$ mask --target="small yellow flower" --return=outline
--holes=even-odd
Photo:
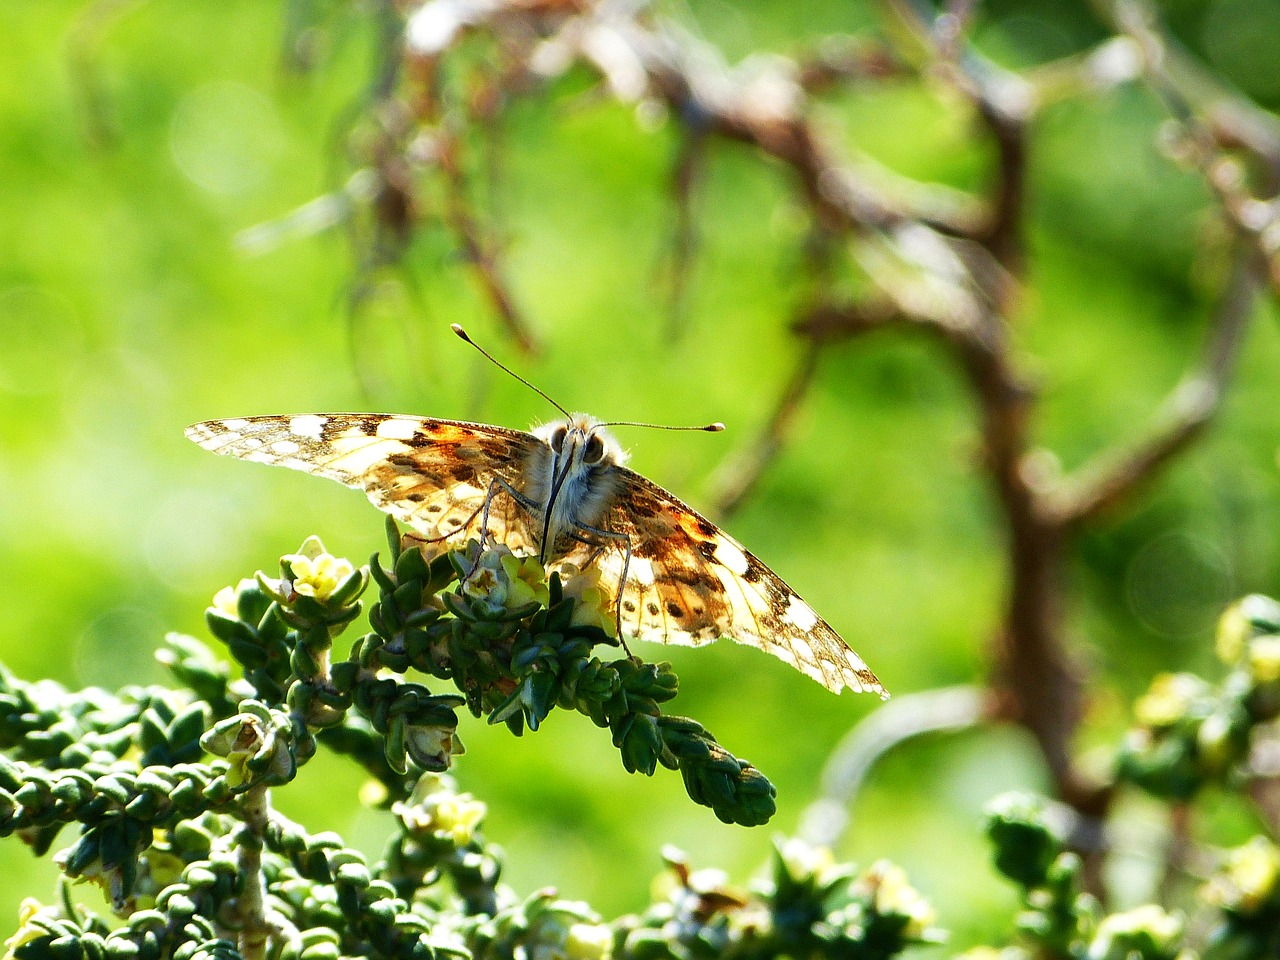
[[[21,903],[19,911],[19,924],[17,930],[5,942],[6,950],[1,960],[14,960],[18,949],[33,941],[49,935],[48,931],[35,922],[43,915],[56,916],[56,908],[46,907],[33,898],[26,898]]]
[[[1280,871],[1280,850],[1264,837],[1259,836],[1231,852],[1222,872],[1212,878],[1204,889],[1204,899],[1214,905],[1248,915],[1256,912],[1274,896]]]
[[[613,598],[600,587],[600,569],[594,566],[582,572],[573,564],[567,563],[560,568],[564,596],[576,602],[571,622],[572,626],[595,626],[601,628],[610,637],[616,636],[616,619],[609,610]]]
[[[1167,912],[1159,905],[1147,904],[1128,911],[1107,916],[1100,922],[1095,936],[1088,950],[1088,958],[1104,958],[1133,955],[1133,951],[1125,948],[1123,943],[1137,937],[1146,937],[1159,950],[1168,951],[1175,947],[1182,934],[1183,924],[1181,917]]]
[[[1194,675],[1183,673],[1175,674],[1163,673],[1155,677],[1148,691],[1134,703],[1134,717],[1139,724],[1156,729],[1171,726],[1184,718],[1189,707],[1195,698],[1204,694],[1205,682]]]
[[[909,939],[920,939],[935,922],[937,913],[916,889],[911,886],[904,869],[886,860],[881,860],[872,865],[854,884],[854,892],[863,895],[870,895],[876,912],[882,914],[891,914],[908,918],[902,935]]]
[[[520,609],[535,601],[546,605],[549,598],[545,572],[537,558],[532,556],[518,557],[502,543],[481,552],[478,542],[469,541],[464,554],[471,571],[464,579],[461,589],[464,595],[473,600],[479,601],[495,613]]]
[[[788,873],[794,880],[799,881],[812,877],[819,883],[823,882],[824,878],[835,865],[834,858],[829,848],[821,846],[814,846],[799,838],[792,837],[785,840],[779,847],[779,854]]]
[[[251,579],[241,579],[235,587],[227,586],[218,591],[213,598],[212,607],[230,618],[239,619],[238,597],[243,591],[257,587],[256,581]]]
[[[346,558],[337,558],[325,551],[312,556],[302,553],[288,555],[282,558],[282,564],[287,564],[292,573],[292,578],[289,582],[293,593],[313,598],[322,603],[330,597],[337,587],[353,574],[354,568]]]
[[[1268,635],[1255,638],[1248,646],[1248,658],[1251,675],[1257,683],[1270,683],[1280,680],[1280,636]]]
[[[410,832],[446,838],[459,847],[466,846],[474,840],[479,826],[487,813],[487,805],[467,793],[455,793],[451,779],[428,773],[420,779],[408,801],[394,805],[393,810]]]
[[[1215,650],[1220,660],[1229,665],[1234,665],[1241,660],[1253,629],[1244,613],[1242,602],[1237,602],[1228,607],[1219,619],[1215,640]]]
[[[605,924],[574,923],[570,926],[565,942],[565,952],[568,960],[610,960],[614,939],[612,930]]]

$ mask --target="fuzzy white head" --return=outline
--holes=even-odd
[[[628,455],[609,432],[597,419],[584,414],[572,414],[565,419],[535,427],[531,432],[546,444],[534,453],[525,467],[523,495],[536,504],[541,515],[542,528],[539,532],[540,560],[546,562],[556,556],[555,545],[562,536],[572,536],[578,531],[591,531],[598,526],[617,495],[618,469],[625,464]]]

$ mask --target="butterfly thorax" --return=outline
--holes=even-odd
[[[567,419],[535,427],[531,432],[544,443],[531,453],[523,471],[524,488],[520,492],[537,508],[531,524],[544,563],[562,554],[568,546],[564,539],[589,535],[589,528],[600,528],[618,493],[619,469],[628,457],[614,438],[593,418],[583,414],[574,414]]]

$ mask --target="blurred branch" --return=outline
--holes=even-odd
[[[752,493],[764,472],[775,460],[789,439],[801,407],[813,384],[822,350],[831,342],[886,327],[903,318],[887,300],[846,304],[824,303],[810,310],[793,325],[793,331],[805,338],[807,343],[766,424],[757,437],[742,446],[722,463],[711,480],[712,500],[716,514],[723,517],[734,513]]]
[[[913,77],[916,72],[901,59],[893,45],[876,38],[852,37],[829,37],[820,42],[815,52],[798,58],[798,83],[809,94],[821,94],[852,83],[876,82]]]
[[[960,686],[907,694],[889,701],[852,729],[831,754],[822,773],[820,797],[803,812],[797,835],[813,845],[834,849],[851,820],[850,809],[875,763],[908,740],[933,733],[956,732],[977,726],[991,719],[993,704],[987,691],[977,687]]]
[[[360,163],[377,173],[375,254],[398,258],[421,220],[432,215],[450,231],[494,310],[522,346],[534,341],[505,269],[503,245],[475,194],[471,144],[495,142],[496,122],[514,96],[542,90],[574,69],[590,78],[586,98],[611,98],[645,118],[676,123],[679,148],[671,182],[675,213],[671,254],[673,318],[686,298],[700,212],[694,201],[698,176],[711,151],[729,144],[783,170],[788,197],[807,212],[817,241],[803,258],[817,278],[796,297],[809,305],[792,327],[803,347],[758,437],[718,471],[716,504],[726,513],[742,502],[790,438],[828,344],[875,330],[918,331],[936,339],[967,380],[982,441],[980,462],[1001,519],[1008,584],[1002,620],[994,629],[990,686],[976,718],[1017,721],[1036,738],[1058,795],[1090,824],[1107,809],[1111,787],[1091,780],[1074,759],[1073,740],[1084,711],[1085,673],[1072,654],[1063,621],[1067,590],[1063,568],[1072,534],[1109,506],[1122,502],[1195,441],[1221,405],[1263,276],[1280,286],[1280,200],[1280,125],[1272,115],[1221,89],[1163,36],[1148,6],[1127,0],[1112,3],[1118,34],[1091,50],[1023,73],[1007,70],[981,56],[968,39],[976,4],[968,1],[881,0],[883,27],[875,39],[833,39],[799,60],[760,52],[732,65],[709,43],[656,16],[646,3],[599,0],[430,0],[410,8],[399,31],[384,41],[404,59],[370,112],[380,126]],[[1173,115],[1176,158],[1200,171],[1241,247],[1200,359],[1172,395],[1159,422],[1132,447],[1105,454],[1064,483],[1048,478],[1030,427],[1038,402],[1032,378],[1019,360],[1013,323],[1026,268],[1026,192],[1032,125],[1045,104],[1109,90],[1136,79],[1156,90]],[[848,86],[907,76],[942,87],[979,124],[995,153],[984,187],[971,193],[901,177],[863,156],[822,120],[819,96]],[[883,723],[905,722],[904,731],[960,724],[960,713],[936,712],[931,722],[891,708]],[[421,198],[433,184],[442,199],[435,207]],[[1096,860],[1084,872],[1096,882]]]
[[[674,340],[682,331],[687,302],[689,284],[699,240],[697,219],[695,211],[696,194],[705,164],[705,138],[695,131],[687,131],[681,138],[672,175],[672,188],[675,220],[666,261],[667,278],[670,286],[669,301],[669,333]]]
[[[1199,171],[1221,208],[1244,238],[1250,239],[1262,261],[1273,290],[1280,292],[1280,144],[1280,119],[1226,88],[1169,40],[1162,30],[1154,7],[1141,0],[1116,0],[1111,11],[1118,27],[1137,45],[1144,76],[1177,123],[1181,141],[1175,145],[1176,158]],[[1232,154],[1242,154],[1262,175],[1251,188],[1248,172]]]

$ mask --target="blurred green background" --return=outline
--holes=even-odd
[[[151,655],[167,629],[204,636],[203,609],[217,589],[274,562],[313,532],[358,563],[383,546],[381,517],[360,495],[315,478],[209,456],[182,438],[189,421],[261,413],[375,409],[523,426],[552,413],[539,398],[498,374],[448,333],[455,321],[572,409],[659,422],[726,421],[725,435],[625,433],[636,468],[698,506],[717,462],[758,430],[800,348],[785,334],[803,228],[779,171],[738,150],[715,150],[700,204],[703,233],[683,339],[670,343],[658,273],[671,222],[667,179],[676,144],[670,130],[644,133],[626,108],[551,97],[526,100],[511,113],[504,199],[515,287],[546,348],[538,359],[519,356],[485,308],[443,229],[424,228],[407,253],[411,283],[384,282],[357,325],[346,319],[354,256],[340,233],[303,239],[251,256],[233,243],[238,232],[286,213],[341,182],[339,122],[368,84],[374,32],[366,9],[334,6],[310,75],[281,69],[282,5],[241,0],[127,5],[95,51],[96,76],[116,140],[96,147],[84,136],[90,108],[74,82],[68,37],[84,5],[76,0],[0,4],[0,438],[0,578],[12,592],[0,630],[0,657],[17,675],[79,685],[164,681]],[[729,528],[805,595],[898,694],[981,678],[1005,583],[998,516],[975,469],[974,409],[958,374],[935,346],[883,336],[830,350],[791,446]],[[1109,443],[1133,437],[1192,357],[1223,264],[1195,254],[1212,223],[1203,186],[1156,150],[1161,111],[1147,92],[1131,88],[1050,109],[1034,127],[1028,236],[1033,259],[1015,333],[1045,396],[1036,432],[1069,469]],[[1073,555],[1070,625],[1097,672],[1090,742],[1103,743],[1123,725],[1124,704],[1159,669],[1210,664],[1208,639],[1219,607],[1241,592],[1280,590],[1276,391],[1280,338],[1269,306],[1248,337],[1238,380],[1215,431],[1136,504],[1085,534]],[[604,734],[580,716],[557,715],[533,737],[465,721],[458,780],[490,804],[488,835],[508,850],[507,880],[523,893],[548,884],[611,915],[643,907],[665,842],[744,881],[767,858],[774,830],[727,827],[689,803],[675,775],[628,777]],[[990,731],[903,749],[875,771],[839,855],[865,863],[885,855],[903,864],[963,945],[1006,928],[1013,899],[988,868],[978,811],[999,790],[1044,783],[1036,753],[1018,732]],[[674,660],[683,682],[678,703],[779,786],[778,831],[790,831],[817,791],[821,766],[843,734],[878,705],[870,697],[833,696],[755,651],[724,643],[704,650],[636,651]],[[983,182],[992,153],[953,105],[907,83],[852,94],[831,110],[851,142],[905,175],[966,188]],[[1181,38],[1228,79],[1268,104],[1280,101],[1280,15],[1268,0],[1181,1],[1165,8]],[[690,3],[671,12],[734,57],[871,25],[869,4],[836,0]],[[1020,68],[1082,49],[1105,35],[1084,6],[1007,0],[985,6],[977,39],[998,61]],[[357,770],[321,757],[277,803],[313,830],[336,829],[373,855],[390,829],[388,817],[359,807]],[[54,871],[13,840],[0,845],[0,930],[14,925],[21,895],[51,896]],[[1248,835],[1243,815],[1223,828]]]

